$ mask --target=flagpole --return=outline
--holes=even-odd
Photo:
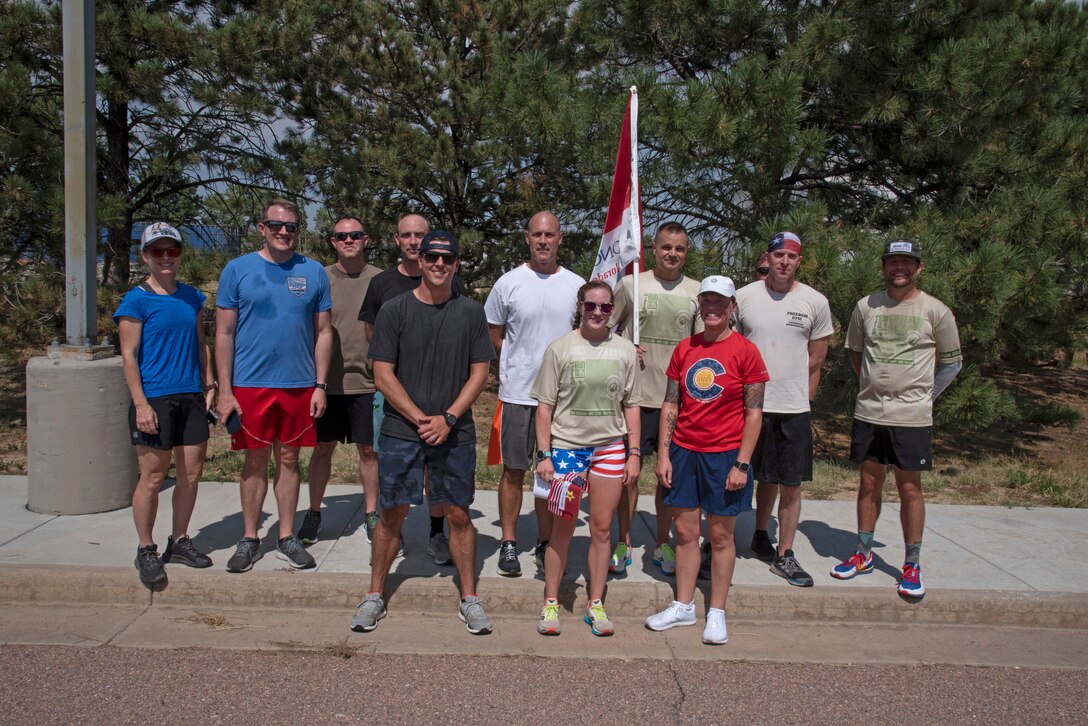
[[[637,135],[638,121],[638,96],[637,86],[630,86],[630,136],[631,186],[630,207],[632,214],[631,228],[639,253],[633,263],[633,295],[632,338],[634,345],[638,346],[640,342],[640,315],[639,280],[642,243],[640,196],[638,173]]]

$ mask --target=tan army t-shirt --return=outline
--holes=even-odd
[[[368,264],[357,277],[348,276],[334,264],[325,267],[329,282],[332,301],[331,320],[334,338],[328,381],[328,394],[366,394],[375,392],[371,362],[367,358],[369,346],[365,333],[365,323],[359,319],[359,313],[370,282],[382,269]]]

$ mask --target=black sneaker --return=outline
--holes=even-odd
[[[698,574],[698,579],[703,580],[711,580],[712,576],[712,566],[711,544],[709,541],[705,541],[702,546],[701,553],[700,567]]]
[[[298,539],[304,544],[313,544],[317,542],[320,528],[321,516],[321,512],[307,509],[304,518],[297,535]]]
[[[515,542],[511,540],[506,540],[501,542],[499,554],[498,570],[498,574],[508,577],[519,577],[521,573]]]
[[[773,561],[770,567],[770,571],[786,579],[789,584],[801,587],[812,587],[814,583],[813,579],[799,564],[792,550],[786,550],[783,557],[776,557]]]
[[[138,571],[140,579],[145,585],[153,585],[164,581],[167,576],[157,551],[157,545],[152,544],[144,547],[138,547],[137,554],[134,563]]]
[[[376,510],[365,514],[365,523],[366,539],[368,544],[372,544],[374,533],[378,524],[379,518],[379,512]]]
[[[171,535],[167,542],[162,558],[163,564],[180,563],[195,568],[204,568],[212,566],[213,562],[207,555],[197,550],[190,537],[186,536],[175,541]]]
[[[762,530],[755,530],[751,544],[751,548],[758,559],[768,562],[773,561],[777,556],[777,550],[767,532]]]
[[[228,572],[235,573],[241,573],[250,570],[255,562],[259,560],[263,555],[260,551],[261,543],[259,539],[255,538],[243,538],[238,544],[235,552],[228,561],[226,568]]]
[[[292,535],[278,540],[276,557],[285,561],[292,567],[298,569],[309,569],[316,566],[316,562],[312,556],[307,552],[301,540],[296,536]]]
[[[538,569],[543,570],[545,566],[545,554],[548,547],[548,541],[543,541],[536,544],[534,550],[534,561]]]

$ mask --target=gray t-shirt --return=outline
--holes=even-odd
[[[370,360],[394,363],[396,376],[412,400],[427,415],[443,414],[456,399],[468,378],[471,364],[491,361],[495,355],[482,305],[458,293],[438,306],[422,303],[411,291],[393,299],[381,307],[376,319],[369,354]],[[398,439],[419,440],[416,423],[408,420],[386,400],[382,434]],[[448,440],[454,445],[474,444],[476,439],[471,409],[460,417]]]

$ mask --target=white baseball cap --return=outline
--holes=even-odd
[[[735,298],[736,292],[735,284],[729,277],[725,276],[714,275],[703,279],[700,285],[698,293],[700,295],[710,292],[716,293],[729,298]]]
[[[160,239],[168,239],[174,241],[180,245],[182,244],[182,239],[180,234],[176,228],[164,222],[156,222],[147,225],[142,232],[140,249],[143,250]]]

